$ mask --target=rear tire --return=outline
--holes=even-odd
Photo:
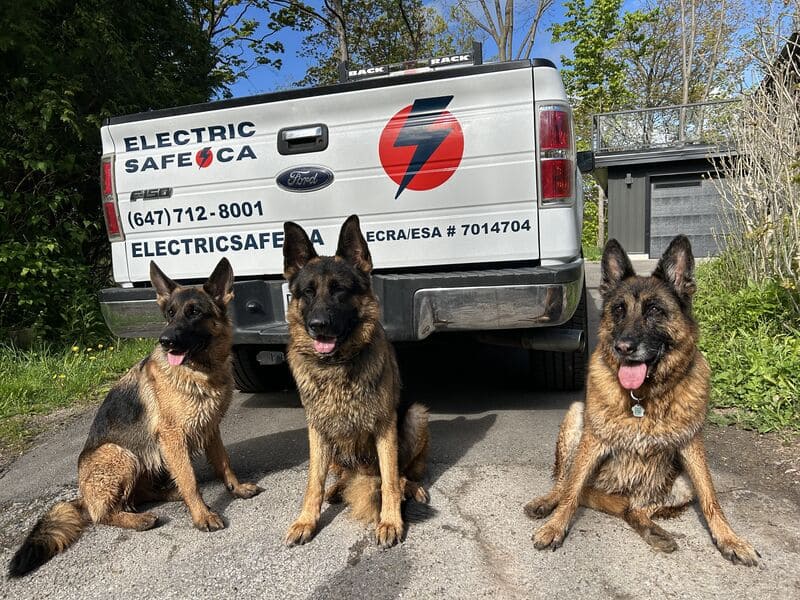
[[[529,351],[531,374],[539,384],[543,384],[546,389],[554,391],[577,391],[584,388],[588,361],[588,326],[587,295],[586,286],[584,282],[581,298],[572,318],[560,327],[571,329],[581,329],[584,333],[584,346],[582,350],[571,352],[554,352],[534,350]]]
[[[251,393],[279,391],[290,389],[292,385],[292,380],[287,363],[275,365],[261,365],[257,360],[257,354],[265,348],[257,346],[244,345],[233,347],[233,373],[235,385],[241,392]]]

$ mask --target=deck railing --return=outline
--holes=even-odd
[[[721,145],[730,140],[729,126],[734,115],[739,99],[727,99],[662,107],[620,111],[593,115],[593,149],[597,153],[643,151],[682,147],[690,145]]]

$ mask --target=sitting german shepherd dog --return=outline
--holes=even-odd
[[[97,412],[78,462],[78,498],[70,502],[58,503],[38,521],[11,561],[9,575],[16,578],[34,570],[76,541],[87,525],[101,523],[142,531],[154,527],[158,521],[155,513],[134,513],[131,508],[142,502],[184,499],[196,528],[207,531],[225,528],[222,518],[209,509],[200,494],[191,462],[192,455],[204,450],[216,473],[235,497],[250,498],[263,491],[253,483],[240,483],[231,469],[228,454],[221,441],[219,425],[232,399],[233,385],[230,359],[232,336],[231,324],[225,308],[233,296],[233,272],[227,259],[223,258],[202,288],[182,287],[170,279],[151,261],[150,277],[167,324],[154,351],[125,374],[108,393]]]
[[[383,547],[394,546],[402,537],[401,501],[405,495],[426,503],[428,494],[418,483],[424,471],[428,445],[427,411],[420,404],[401,402],[399,372],[394,352],[379,321],[379,305],[371,286],[371,256],[361,231],[357,216],[353,215],[342,225],[335,257],[319,257],[304,230],[292,222],[285,223],[284,274],[289,283],[292,296],[287,313],[290,336],[287,359],[297,384],[307,420],[310,450],[309,476],[301,514],[287,532],[286,544],[304,544],[312,538],[318,522],[326,477],[330,467],[338,479],[325,496],[331,503],[343,497],[356,519],[374,525],[377,542]]]
[[[692,502],[695,489],[714,542],[724,556],[736,564],[755,565],[759,556],[755,549],[732,530],[719,505],[707,463],[702,437],[710,390],[709,366],[697,347],[698,328],[692,316],[692,298],[696,288],[693,277],[694,262],[690,244],[685,236],[674,237],[651,277],[637,277],[625,252],[615,240],[608,241],[602,259],[602,280],[600,288],[603,304],[598,343],[590,363],[585,402],[571,405],[559,430],[554,471],[555,485],[549,493],[526,504],[525,511],[533,519],[553,515],[533,536],[536,549],[561,546],[579,504],[622,518],[658,551],[671,552],[678,548],[672,536],[652,520],[677,516]]]

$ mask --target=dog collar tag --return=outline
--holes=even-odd
[[[633,416],[638,418],[642,418],[645,413],[644,407],[640,404],[641,398],[636,397],[631,389],[630,393],[630,397],[636,402],[631,408]]]

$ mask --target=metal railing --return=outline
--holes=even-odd
[[[696,103],[596,114],[592,116],[593,149],[597,153],[643,151],[682,147],[692,145],[720,145],[730,140],[729,126],[735,115],[735,109],[740,99],[728,99]]]

